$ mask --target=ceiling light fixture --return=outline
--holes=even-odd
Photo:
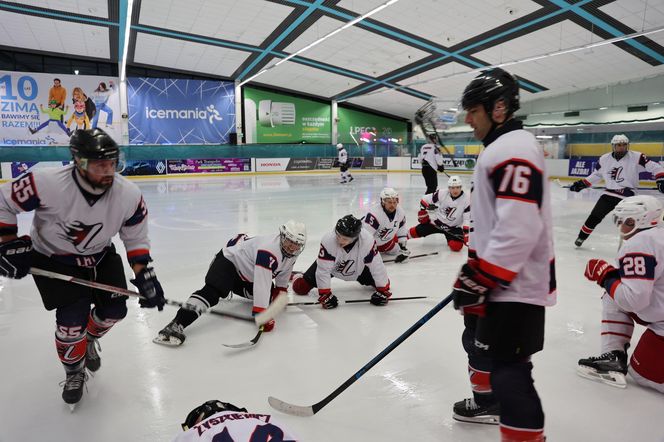
[[[127,0],[127,11],[125,27],[124,42],[122,58],[121,62],[120,75],[120,81],[123,82],[126,80],[126,75],[127,57],[128,53],[129,43],[131,28],[133,5],[134,0]]]
[[[607,107],[600,107],[599,110],[606,110],[609,108]]]
[[[375,14],[385,8],[399,1],[400,0],[390,0],[385,3],[362,15],[357,17],[315,41],[282,59],[275,64],[263,70],[243,81],[238,85],[241,86],[253,80],[267,71],[314,47],[340,32],[350,27]]]

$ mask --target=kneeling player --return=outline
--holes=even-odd
[[[372,296],[370,301],[373,305],[380,306],[386,305],[391,295],[386,269],[378,251],[374,240],[368,232],[362,229],[362,222],[352,215],[346,215],[338,221],[334,231],[323,236],[318,257],[304,274],[298,275],[294,278],[292,287],[294,292],[300,295],[307,295],[314,287],[318,288],[319,302],[324,310],[338,307],[338,300],[331,292],[331,278],[335,277],[347,281],[357,281],[362,285],[374,287],[375,291]]]
[[[225,298],[232,292],[244,297],[253,298],[252,315],[264,311],[275,297],[286,292],[294,263],[305,246],[306,232],[304,224],[290,220],[281,226],[279,234],[251,237],[244,234],[239,234],[228,242],[226,246],[216,255],[206,274],[204,286],[189,297],[187,304],[193,308],[180,308],[175,317],[158,335],[152,342],[176,347],[185,341],[184,329],[196,320],[200,315],[199,311],[214,307],[220,299]],[[270,332],[274,327],[274,319],[263,325],[263,332]],[[274,287],[272,283],[273,277],[275,281]]]
[[[460,251],[467,242],[470,208],[470,196],[463,191],[462,182],[458,176],[451,176],[448,181],[448,190],[438,190],[431,194],[425,195],[420,203],[421,209],[418,213],[419,225],[409,228],[409,238],[415,238],[425,237],[432,234],[445,234],[449,248],[453,251]]]
[[[601,381],[613,386],[625,388],[626,384],[625,376],[628,371],[626,352],[634,330],[634,321],[647,327],[631,357],[629,371],[636,382],[664,393],[664,236],[658,225],[662,217],[662,207],[659,201],[651,196],[634,196],[623,200],[614,208],[614,222],[618,225],[624,242],[618,253],[617,268],[603,260],[591,259],[586,266],[585,275],[589,280],[596,282],[607,291],[602,298],[602,312],[601,355],[579,360],[578,374],[584,377]]]
[[[400,263],[406,260],[411,253],[406,247],[408,231],[407,233],[405,214],[403,210],[399,205],[399,195],[397,191],[392,188],[385,188],[380,192],[381,209],[373,210],[369,211],[364,218],[364,227],[374,238],[376,242],[378,251],[383,254],[398,254],[394,262]]]

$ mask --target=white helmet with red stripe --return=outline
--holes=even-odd
[[[613,214],[614,223],[621,228],[621,236],[628,236],[638,230],[648,229],[657,226],[660,222],[662,218],[663,208],[659,200],[653,196],[645,195],[639,195],[623,199],[614,209]],[[633,227],[628,230],[622,227],[623,223],[627,227]]]

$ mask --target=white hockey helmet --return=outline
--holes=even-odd
[[[462,181],[459,176],[453,175],[448,179],[448,187],[462,187],[463,185]]]
[[[625,233],[621,228],[621,236],[628,236],[639,230],[648,229],[657,226],[662,218],[663,211],[664,209],[658,199],[652,196],[644,195],[638,195],[623,199],[620,203],[617,204],[613,211],[613,217],[614,223],[618,226],[625,224],[629,226],[633,223],[633,228]]]
[[[304,249],[306,241],[306,228],[304,223],[293,221],[295,220],[290,220],[280,226],[279,230],[280,236],[280,244],[283,255],[288,258],[298,256]]]
[[[394,189],[389,187],[385,187],[380,193],[380,199],[382,203],[384,199],[394,198],[392,199],[397,199],[397,203],[399,198],[399,193]]]
[[[611,141],[611,145],[624,144],[628,144],[629,146],[629,139],[626,135],[622,134],[617,134],[612,137]]]
[[[338,150],[343,149],[343,145],[342,143],[338,143],[337,142],[336,147]]]

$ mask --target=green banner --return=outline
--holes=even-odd
[[[353,143],[360,144],[361,138],[365,143],[388,144],[401,144],[407,142],[407,123],[405,122],[368,113],[341,107],[338,108],[338,140],[342,143]]]
[[[331,105],[307,99],[298,98],[287,95],[250,88],[244,88],[244,142],[248,144],[257,143],[331,143]]]

